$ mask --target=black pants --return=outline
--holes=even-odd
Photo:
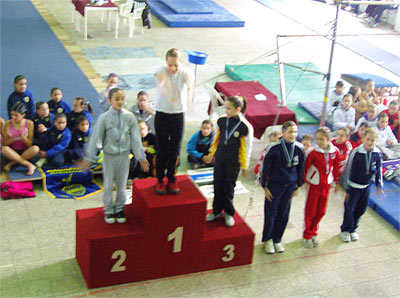
[[[358,226],[359,221],[361,217],[366,211],[368,206],[371,186],[369,186],[363,189],[358,189],[351,187],[346,191],[349,195],[349,199],[344,202],[344,214],[343,223],[341,227],[341,232],[351,232],[349,233],[355,232]]]
[[[224,212],[234,217],[235,211],[233,204],[234,190],[236,183],[237,178],[240,170],[240,165],[231,161],[220,161],[216,160],[214,167],[214,193],[213,210],[214,214],[220,214],[224,209]]]
[[[167,177],[170,182],[175,182],[175,177],[174,175],[176,167],[176,163],[180,150],[181,143],[183,135],[184,121],[184,113],[173,114],[169,114],[157,111],[155,118],[156,142],[156,169],[158,181],[162,182],[165,176],[165,170],[167,170]]]

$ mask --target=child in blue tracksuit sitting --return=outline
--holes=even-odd
[[[51,89],[51,93],[50,94],[51,98],[48,102],[49,108],[51,113],[55,115],[58,114],[63,113],[67,115],[71,112],[71,109],[68,103],[63,100],[63,94],[60,88],[56,87],[55,87]]]
[[[83,97],[78,97],[74,99],[73,105],[73,109],[71,112],[67,114],[68,126],[70,130],[73,130],[76,126],[76,121],[80,115],[85,115],[89,122],[89,133],[90,135],[92,131],[93,119],[92,115],[93,113],[93,108],[89,101],[87,100]]]
[[[32,92],[27,89],[27,78],[22,75],[17,75],[14,80],[14,86],[15,90],[12,92],[8,98],[8,105],[7,103],[9,119],[11,119],[11,113],[13,105],[18,102],[22,102],[25,106],[27,110],[26,119],[32,119],[35,109],[35,105]]]
[[[86,116],[82,115],[77,118],[76,123],[77,126],[75,128],[72,132],[72,136],[70,144],[65,154],[65,157],[68,162],[73,162],[73,163],[81,161],[84,159],[84,147],[89,137],[89,130],[90,126],[89,121]]]
[[[34,137],[33,142],[35,145],[39,145],[39,140],[41,135],[45,133],[50,128],[54,121],[54,115],[49,112],[49,108],[48,104],[42,101],[40,101],[36,103],[36,113],[33,115],[32,120],[34,124]]]
[[[213,124],[210,120],[204,120],[201,126],[201,130],[194,134],[191,138],[187,145],[188,160],[194,170],[195,169],[205,166],[210,166],[213,164],[208,164],[205,162],[203,157],[208,155],[214,137]]]
[[[64,154],[70,143],[71,139],[71,133],[67,125],[67,118],[65,114],[58,114],[55,118],[54,124],[46,133],[41,136],[40,141],[40,149],[39,153],[41,157],[46,159],[47,165],[49,167],[56,167],[54,168],[63,167],[65,159]],[[40,163],[44,162],[42,160]]]
[[[349,157],[344,178],[346,193],[344,208],[344,215],[343,222],[341,226],[341,237],[344,242],[356,241],[360,238],[356,231],[360,218],[365,212],[368,206],[370,193],[370,187],[372,183],[372,179],[375,178],[375,183],[378,195],[383,195],[382,164],[382,154],[375,146],[378,140],[378,131],[374,128],[368,128],[365,132],[363,139],[363,144],[352,151]]]

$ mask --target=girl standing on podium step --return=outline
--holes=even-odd
[[[109,91],[109,98],[111,106],[105,113],[101,114],[95,125],[92,136],[90,137],[87,149],[87,162],[82,164],[85,169],[89,166],[88,162],[95,162],[98,160],[98,152],[101,148],[104,154],[103,161],[104,194],[103,198],[105,218],[105,222],[109,224],[126,222],[125,208],[126,196],[126,188],[129,171],[129,156],[131,151],[134,153],[135,157],[140,163],[144,171],[148,171],[149,167],[142,145],[138,122],[132,113],[124,109],[125,103],[125,96],[122,90],[117,87]],[[113,199],[113,186],[115,182],[117,190],[116,202]]]
[[[249,134],[249,128],[242,120],[240,113],[245,114],[247,106],[247,101],[244,97],[238,96],[234,96],[226,99],[225,105],[226,115],[218,119],[218,129],[209,154],[205,157],[205,163],[211,163],[215,158],[214,169],[214,191],[213,212],[207,215],[206,221],[212,221],[223,216],[222,210],[225,212],[225,225],[230,227],[235,224],[234,216],[235,210],[233,205],[234,189],[239,172],[241,167],[244,176],[247,177],[249,172],[248,169],[249,164],[247,138]]]
[[[166,61],[167,65],[162,67],[156,72],[157,82],[157,94],[154,107],[156,112],[155,119],[156,149],[156,171],[158,181],[155,188],[156,193],[163,195],[167,193],[167,189],[171,193],[176,194],[180,192],[175,176],[176,162],[179,155],[184,125],[184,114],[193,99],[194,77],[193,71],[183,66],[183,56],[181,51],[174,47],[166,52]],[[164,184],[165,170],[168,180],[167,186]]]
[[[278,141],[269,145],[263,163],[261,179],[261,185],[264,189],[265,193],[264,218],[264,226],[262,240],[265,252],[271,254],[277,252],[282,253],[285,249],[281,242],[288,221],[292,197],[296,196],[300,187],[304,182],[304,169],[305,155],[301,144],[296,141],[298,133],[298,128],[295,122],[291,121],[287,121],[282,126],[282,133],[283,137]]]

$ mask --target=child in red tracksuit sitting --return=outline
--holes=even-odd
[[[308,248],[317,247],[319,243],[316,237],[318,233],[318,229],[319,223],[325,214],[327,208],[331,183],[336,181],[335,192],[339,189],[341,159],[339,150],[331,144],[331,132],[329,128],[325,127],[320,127],[316,133],[316,145],[311,149],[306,158],[305,167],[305,181],[309,184],[309,188],[305,210],[305,229],[303,235],[304,246]]]

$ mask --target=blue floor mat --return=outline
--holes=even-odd
[[[375,83],[376,88],[388,87],[397,87],[399,86],[395,83],[383,77],[377,75],[366,73],[347,73],[341,75],[341,78],[346,81],[353,85],[363,86],[366,83],[364,82],[368,79],[372,79]]]
[[[336,10],[324,3],[320,3],[315,1],[303,1],[281,0],[256,0],[260,3],[300,24],[318,34],[326,34],[331,26],[330,21],[334,21]],[[375,63],[389,71],[399,76],[400,76],[400,57],[370,43],[362,38],[355,36],[338,36],[336,42],[349,50]],[[339,25],[340,23],[340,17],[341,13],[339,13]],[[318,32],[316,28],[321,29]],[[314,13],[318,10],[318,14]],[[341,34],[339,30],[337,34]]]
[[[152,13],[158,17],[163,22],[170,27],[244,27],[245,22],[231,13],[223,7],[211,0],[149,0],[148,2],[151,8]]]
[[[0,49],[1,53],[1,88],[0,92],[1,100],[1,117],[8,119],[7,110],[7,98],[13,91],[13,81],[15,76],[21,74],[27,77],[29,90],[33,92],[35,102],[50,100],[50,88],[57,87],[62,89],[66,101],[71,105],[75,97],[82,96],[88,99],[93,106],[96,115],[100,115],[101,111],[98,99],[98,93],[43,18],[29,0],[20,0],[16,1],[0,1],[1,37]]]
[[[385,199],[380,199],[373,193],[377,190],[374,185],[372,186],[370,199],[369,206],[373,209],[392,225],[399,230],[400,230],[400,186],[394,182],[389,182],[385,181],[384,185]]]
[[[323,101],[318,101],[320,102],[299,102],[299,106],[309,113],[316,119],[319,121],[321,120],[323,107]],[[327,119],[325,122],[325,126],[330,127],[328,128],[333,129],[333,125]]]
[[[33,175],[30,176],[26,175],[27,169],[27,168],[21,165],[17,165],[13,167],[9,173],[10,179],[10,180],[15,181],[30,181],[41,180],[43,179],[42,175],[39,170],[40,169],[36,169]]]

